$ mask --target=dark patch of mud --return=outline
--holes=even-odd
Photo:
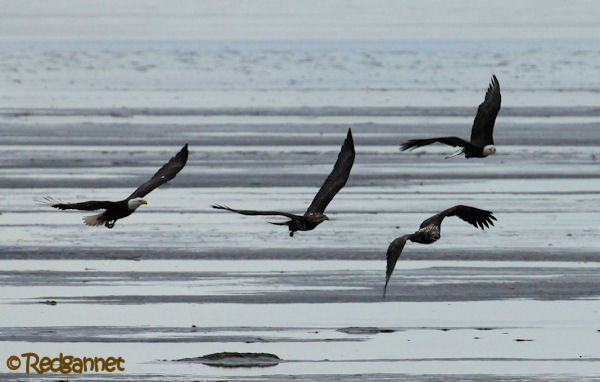
[[[182,362],[201,363],[209,366],[230,368],[247,367],[269,367],[278,365],[282,360],[276,355],[268,353],[250,353],[228,352],[221,352],[207,355],[201,357],[187,358],[176,360],[176,362]]]
[[[375,327],[348,327],[344,328],[340,328],[336,331],[348,334],[370,334],[389,333],[393,333],[396,331],[392,329],[379,328]]]

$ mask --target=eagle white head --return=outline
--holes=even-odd
[[[496,147],[493,145],[485,145],[482,151],[483,155],[487,157],[487,156],[496,154]]]
[[[129,210],[134,211],[139,207],[142,205],[146,205],[148,204],[146,200],[142,198],[134,198],[129,200],[128,199],[127,205]]]

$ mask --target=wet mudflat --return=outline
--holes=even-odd
[[[598,373],[600,263],[597,256],[600,178],[597,174],[597,132],[583,129],[587,135],[565,146],[564,125],[554,119],[531,122],[547,133],[541,141],[516,139],[534,117],[519,117],[498,127],[499,155],[484,161],[444,160],[445,147],[431,147],[413,154],[399,153],[397,143],[420,132],[422,127],[397,116],[398,126],[372,118],[372,124],[306,122],[299,126],[278,122],[259,128],[241,123],[202,127],[202,117],[193,117],[198,123],[167,123],[172,142],[154,142],[164,129],[155,123],[137,122],[122,130],[120,146],[100,145],[92,132],[116,127],[119,121],[93,121],[94,128],[79,129],[77,142],[40,144],[41,126],[29,117],[3,120],[12,141],[2,149],[2,229],[0,282],[2,287],[0,331],[3,358],[24,352],[117,355],[126,358],[126,373],[109,377],[122,380],[213,379],[272,381],[309,378],[323,380],[546,380],[592,380]],[[242,217],[209,209],[214,202],[250,208],[287,208],[300,212],[307,206],[334,159],[345,128],[353,127],[358,157],[350,182],[329,207],[332,219],[314,231],[293,237],[263,218]],[[183,142],[191,143],[190,163],[174,182],[148,196],[149,205],[110,230],[84,227],[79,213],[62,213],[37,205],[35,200],[48,194],[68,201],[84,198],[118,198],[134,188]],[[491,209],[499,221],[490,231],[479,231],[456,219],[444,222],[441,241],[431,246],[407,245],[390,285],[387,300],[381,300],[387,243],[396,236],[416,229],[420,221],[438,210],[459,203]],[[199,363],[175,362],[219,352],[268,352],[282,358],[276,366],[256,368],[216,368]],[[59,130],[65,128],[47,115],[44,122]],[[467,117],[455,127],[462,132],[469,123]],[[499,145],[509,135],[514,144]],[[301,120],[319,117],[293,116]],[[295,145],[306,138],[310,144]]]
[[[594,380],[600,373],[600,254],[600,134],[597,84],[590,80],[600,57],[592,42],[543,44],[537,49],[518,43],[495,44],[493,61],[473,43],[430,43],[318,45],[254,44],[201,45],[120,42],[110,45],[60,44],[0,45],[4,77],[0,91],[0,371],[1,379],[26,377],[6,370],[3,362],[12,354],[123,356],[125,374],[68,376],[68,380],[200,380],[489,381]],[[357,155],[349,182],[326,210],[332,220],[291,239],[283,228],[266,223],[277,219],[240,216],[210,209],[212,202],[250,209],[269,208],[303,212],[331,168],[348,127],[353,129]],[[47,195],[67,201],[124,198],[185,142],[190,144],[189,164],[174,181],[148,195],[149,204],[111,229],[85,227],[80,221],[85,212],[59,212],[35,203]],[[401,141],[422,136],[457,135],[467,138],[476,108],[491,72],[498,74],[505,94],[495,133],[498,154],[484,160],[444,159],[453,149],[434,145],[408,154],[398,151]],[[416,230],[423,219],[457,203],[492,210],[499,221],[494,228],[482,232],[455,218],[444,221],[441,240],[430,246],[407,244],[383,301],[386,245],[396,236]],[[217,368],[194,362],[176,362],[222,352],[272,353],[282,360],[275,366],[255,368]],[[466,71],[464,58],[482,65]],[[139,62],[154,62],[158,67],[140,67]],[[443,46],[447,54],[430,54]]]

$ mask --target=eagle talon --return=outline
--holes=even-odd
[[[107,221],[105,225],[107,228],[112,229],[114,226],[116,222],[116,220],[114,220],[110,222]]]

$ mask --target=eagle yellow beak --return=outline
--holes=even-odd
[[[147,205],[149,203],[144,199],[143,199],[139,202],[143,205]]]

